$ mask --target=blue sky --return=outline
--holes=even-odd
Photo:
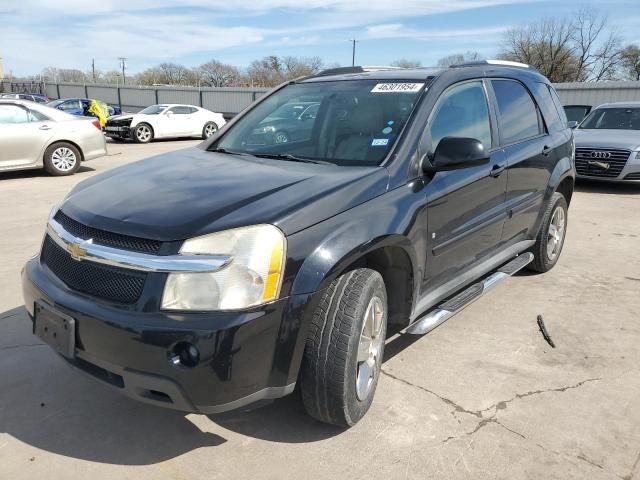
[[[327,63],[351,64],[350,38],[358,38],[356,63],[366,65],[386,64],[400,58],[416,59],[427,65],[435,64],[438,58],[454,53],[475,50],[489,58],[499,51],[502,34],[511,27],[547,17],[564,17],[582,6],[592,6],[609,15],[610,25],[628,43],[640,43],[640,0],[581,1],[532,0],[166,0],[0,0],[0,55],[4,60],[5,72],[19,76],[39,73],[46,66],[89,70],[93,57],[98,68],[104,70],[118,68],[118,56],[127,56],[130,74],[160,62],[169,61],[194,66],[213,58],[243,67],[255,59],[270,55],[320,56]]]

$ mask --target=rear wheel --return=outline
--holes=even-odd
[[[382,278],[378,272],[368,269],[357,269],[341,276],[328,287],[314,315],[306,343],[300,380],[302,397],[305,408],[310,415],[323,422],[345,427],[354,425],[366,414],[372,402],[380,373],[386,333],[387,315],[387,304],[386,289]]]
[[[531,250],[534,255],[534,261],[527,267],[531,270],[543,273],[548,271],[555,266],[560,256],[563,247],[566,234],[568,211],[567,203],[565,198],[560,192],[555,192],[552,197],[543,218],[536,242]]]
[[[78,148],[71,144],[66,142],[58,142],[48,147],[45,152],[44,157],[44,169],[50,174],[56,176],[64,176],[71,175],[77,171],[80,167],[82,157]]]
[[[212,122],[208,122],[203,126],[202,137],[203,139],[207,139],[213,135],[218,129],[218,125],[216,123]]]
[[[148,143],[152,140],[154,135],[152,127],[146,123],[141,123],[135,127],[133,136],[135,141],[138,143]]]

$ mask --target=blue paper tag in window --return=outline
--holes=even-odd
[[[371,142],[371,147],[387,147],[389,143],[389,138],[373,138]]]

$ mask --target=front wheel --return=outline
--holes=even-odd
[[[202,138],[206,140],[207,139],[211,137],[218,129],[218,125],[216,123],[212,122],[208,122],[204,125],[202,133]]]
[[[357,269],[343,275],[329,285],[314,315],[307,338],[300,377],[302,398],[306,411],[315,418],[323,422],[345,427],[354,425],[366,414],[372,402],[380,374],[385,342],[387,321],[387,299],[384,281],[378,272],[368,269]]]
[[[566,234],[568,213],[568,206],[565,198],[560,192],[555,192],[552,197],[544,214],[540,229],[534,245],[531,250],[534,255],[534,261],[527,267],[531,270],[542,273],[546,272],[555,266],[560,256],[563,247]]]
[[[138,143],[148,143],[152,140],[154,135],[152,127],[148,124],[142,123],[135,127],[133,136],[135,141]]]

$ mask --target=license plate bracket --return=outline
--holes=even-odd
[[[75,354],[75,332],[76,324],[75,319],[37,300],[34,307],[34,334],[40,338],[57,352],[69,358],[73,358]]]

